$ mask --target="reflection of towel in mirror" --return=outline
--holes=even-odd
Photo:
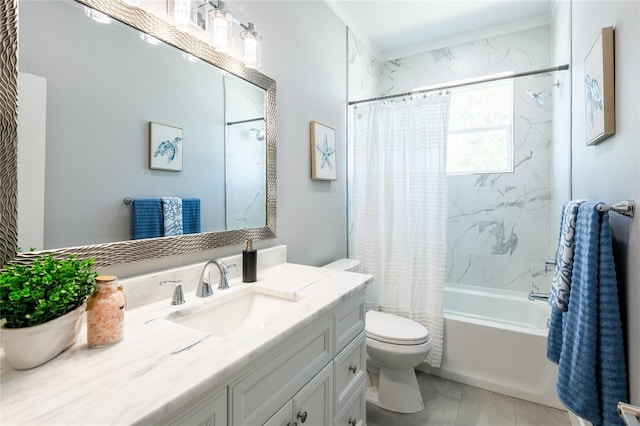
[[[182,203],[181,198],[169,197],[162,197],[162,201],[164,225],[164,236],[172,236],[183,235]]]
[[[182,198],[182,209],[183,231],[184,234],[200,233],[201,231],[200,198]]]
[[[160,237],[164,235],[162,204],[160,198],[135,198],[132,203],[132,239],[136,240],[140,239]]]

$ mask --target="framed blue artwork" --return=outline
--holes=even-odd
[[[315,180],[327,180],[325,181],[337,180],[336,149],[335,130],[318,122],[310,121],[311,159],[311,178]]]
[[[614,27],[607,27],[602,29],[596,40],[584,60],[585,94],[585,137],[587,145],[594,145],[614,134],[616,130],[615,125],[614,68]]]
[[[183,132],[181,128],[150,122],[149,124],[150,128],[149,132],[150,136],[150,169],[173,171],[182,171],[183,167]]]

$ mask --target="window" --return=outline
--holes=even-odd
[[[513,171],[513,80],[501,81],[475,85],[452,90],[447,157],[447,169],[449,174],[500,173]]]

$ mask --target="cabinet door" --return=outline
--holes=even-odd
[[[333,388],[333,363],[330,363],[296,394],[293,400],[293,420],[300,426],[328,426],[332,424],[333,404],[332,392]]]
[[[232,424],[236,426],[250,426],[261,425],[299,390],[314,377],[314,375],[330,362],[334,355],[333,348],[333,325],[332,318],[326,317],[310,329],[306,329],[305,334],[294,343],[290,345],[277,355],[270,358],[265,362],[257,362],[253,371],[248,374],[230,388]]]
[[[292,426],[293,424],[292,418],[293,410],[293,400],[290,400],[275,414],[266,422],[265,422],[264,426]]]
[[[226,387],[216,392],[205,396],[187,405],[177,412],[174,413],[165,419],[159,424],[171,425],[208,426],[227,426],[227,389]]]

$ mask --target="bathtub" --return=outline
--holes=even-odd
[[[424,364],[417,368],[422,371],[451,380],[556,408],[564,409],[557,397],[555,389],[557,366],[546,359],[546,341],[550,308],[546,302],[529,300],[521,293],[487,292],[447,283],[444,292],[444,347],[441,367],[436,369]]]

